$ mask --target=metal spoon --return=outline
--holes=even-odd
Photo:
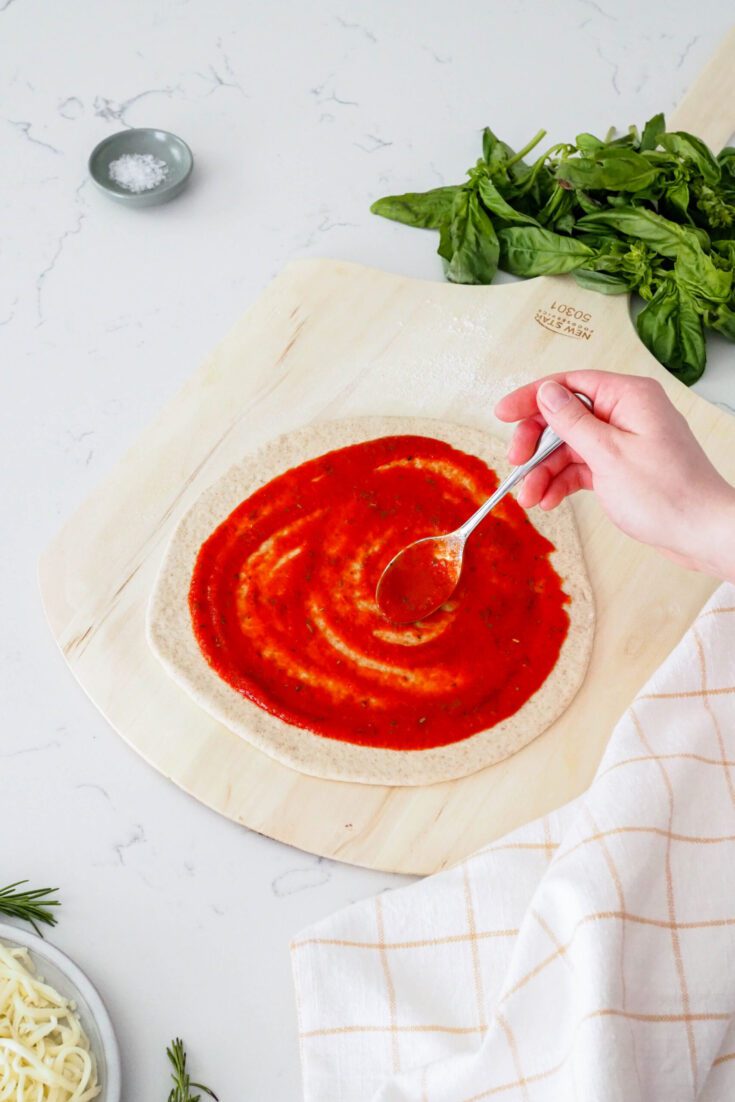
[[[376,587],[376,600],[380,609],[389,620],[398,623],[408,623],[423,619],[435,611],[450,598],[460,578],[466,540],[479,524],[513,487],[557,449],[564,442],[548,425],[540,436],[535,452],[527,462],[514,468],[489,499],[459,528],[448,534],[423,538],[412,543],[397,553],[384,569]],[[577,392],[576,397],[592,410],[592,402],[585,396]]]

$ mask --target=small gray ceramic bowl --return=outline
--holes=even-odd
[[[140,128],[121,131],[106,138],[95,147],[90,156],[88,165],[90,174],[99,188],[112,199],[131,207],[147,207],[165,202],[177,196],[186,186],[193,168],[193,155],[185,142],[174,134],[158,129]],[[152,189],[141,192],[133,192],[124,188],[110,177],[109,170],[110,163],[122,156],[133,154],[150,154],[167,165],[168,173],[165,179]]]
[[[109,1016],[100,996],[88,978],[65,954],[37,935],[8,924],[0,924],[0,942],[11,948],[22,947],[28,949],[37,973],[64,997],[75,1002],[82,1027],[88,1038],[96,1062],[101,1091],[96,1102],[121,1102],[121,1074],[118,1044]]]

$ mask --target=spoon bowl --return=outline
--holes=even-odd
[[[456,587],[461,573],[465,539],[459,530],[448,534],[423,538],[407,546],[397,553],[384,569],[377,586],[376,597],[379,608],[388,619],[395,623],[407,623],[421,620],[439,608],[450,598]]]

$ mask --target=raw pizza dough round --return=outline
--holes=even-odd
[[[396,417],[367,417],[314,424],[276,439],[228,471],[202,494],[175,530],[161,566],[148,609],[147,627],[149,644],[170,675],[187,690],[198,703],[223,724],[267,754],[301,772],[328,779],[401,786],[425,785],[459,778],[503,760],[534,740],[566,709],[583,682],[591,651],[594,628],[594,603],[572,510],[566,502],[550,513],[535,511],[533,525],[555,545],[551,560],[569,598],[569,630],[552,673],[516,713],[492,727],[453,744],[425,750],[397,751],[343,742],[294,727],[261,709],[222,680],[207,662],[199,648],[191,624],[188,595],[194,565],[201,545],[243,499],[284,471],[335,449],[389,435],[419,435],[436,438],[485,461],[502,479],[508,471],[504,445],[480,430],[438,420]]]

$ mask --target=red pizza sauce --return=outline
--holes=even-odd
[[[193,628],[204,657],[223,680],[263,709],[297,727],[346,742],[401,751],[453,744],[512,715],[532,696],[553,669],[568,629],[567,598],[549,559],[554,546],[535,529],[520,506],[509,497],[476,529],[466,546],[461,579],[449,602],[420,623],[393,624],[378,610],[374,595],[382,570],[398,551],[414,540],[454,530],[495,490],[499,480],[485,463],[435,439],[396,435],[342,448],[291,469],[260,488],[232,512],[199,549],[188,598]]]
[[[446,556],[436,542],[420,540],[399,554],[395,562],[390,564],[380,579],[376,592],[378,607],[387,618],[397,624],[416,621],[434,612],[451,594],[455,587],[458,573],[461,569],[461,560],[458,555]]]

